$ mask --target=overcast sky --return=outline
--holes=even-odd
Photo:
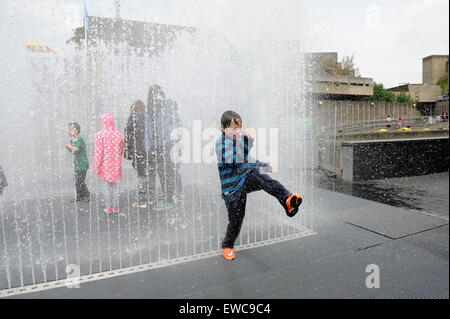
[[[353,54],[362,76],[371,77],[389,87],[404,83],[420,83],[422,78],[421,58],[433,54],[449,54],[449,2],[445,0],[281,0],[122,0],[121,13],[122,18],[136,20],[192,26],[218,30],[228,37],[233,44],[239,48],[244,48],[252,41],[264,38],[301,41],[304,51],[337,51],[340,57]],[[73,28],[82,24],[83,0],[2,0],[0,6],[0,36],[4,45],[0,52],[11,51],[17,46],[33,40],[38,40],[54,48],[61,48],[70,36]],[[114,0],[87,0],[89,15],[113,17],[115,13]]]

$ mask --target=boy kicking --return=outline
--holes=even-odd
[[[221,184],[222,196],[228,211],[228,217],[229,221],[225,237],[222,243],[223,253],[223,257],[228,260],[232,260],[235,258],[234,245],[235,241],[239,234],[244,219],[247,194],[259,190],[263,190],[276,198],[283,207],[289,217],[293,217],[297,213],[302,201],[301,195],[295,193],[293,194],[286,190],[283,185],[266,174],[261,174],[258,169],[261,167],[274,173],[274,168],[268,163],[259,162],[250,158],[248,154],[253,146],[254,138],[254,133],[247,129],[242,135],[242,119],[238,113],[231,111],[227,111],[222,115],[221,122],[221,126],[222,134],[216,142],[216,153],[218,160],[218,167]]]

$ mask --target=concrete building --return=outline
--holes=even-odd
[[[395,87],[388,89],[393,92],[397,95],[402,92],[410,95],[414,101],[421,103],[435,103],[438,97],[441,93],[440,85],[418,84],[405,84]]]
[[[312,90],[312,94],[321,99],[334,100],[361,100],[373,95],[373,78],[368,78],[349,76],[329,76],[319,75],[312,84],[311,88]]]
[[[192,38],[196,35],[197,31],[195,28],[182,26],[152,23],[145,22],[92,16],[88,16],[87,44],[91,53],[97,49],[103,52],[110,51],[119,55],[127,55],[153,57],[158,57],[166,51],[170,49],[177,39],[181,36]],[[85,39],[84,28],[79,28],[75,31],[75,35],[66,42],[77,43],[80,47],[86,44]]]
[[[448,55],[433,55],[423,58],[422,63],[423,79],[422,84],[412,84],[408,83],[387,89],[397,95],[402,92],[410,95],[422,110],[424,114],[439,114],[443,111],[448,111],[448,101],[446,102],[440,103],[440,107],[437,107],[437,103],[442,97],[441,87],[437,84],[438,80],[448,73]]]
[[[373,95],[373,79],[359,76],[356,69],[345,69],[338,60],[338,56],[337,52],[318,52],[316,53],[305,53],[305,58],[308,76],[307,77],[313,97],[324,100],[362,100]]]
[[[422,69],[422,83],[424,84],[433,85],[437,84],[438,80],[442,77],[449,72],[449,64],[448,66],[449,56],[447,55],[433,55],[423,58]]]

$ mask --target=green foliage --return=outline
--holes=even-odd
[[[335,62],[333,59],[325,58],[321,58],[319,62],[325,72],[330,75],[338,75],[339,63]]]
[[[396,97],[394,93],[384,88],[383,84],[374,83],[373,90],[373,96],[367,98],[367,101],[376,102],[394,102],[396,101]]]
[[[341,60],[341,62],[335,62],[332,58],[324,57],[320,56],[316,63],[318,63],[323,71],[332,76],[355,76],[359,71],[354,62],[354,55],[350,56],[344,56]]]
[[[342,75],[353,76],[359,72],[359,71],[354,62],[354,57],[353,55],[351,56],[346,56],[342,58],[341,63],[341,71]]]
[[[85,27],[83,26],[84,27],[79,27],[73,30],[73,37],[69,39],[66,43],[74,42],[75,43],[79,46],[81,45],[82,41],[84,41],[85,37]]]
[[[449,75],[448,71],[445,75],[438,80],[437,85],[439,85],[441,88],[441,93],[444,94],[449,92]]]
[[[400,92],[396,97],[395,93],[384,88],[383,84],[379,83],[374,83],[373,90],[373,96],[366,99],[366,101],[375,102],[389,102],[410,103],[414,103],[414,99],[409,94],[405,92]]]
[[[396,98],[396,102],[405,103],[413,103],[414,101],[410,95],[411,94],[404,93],[406,92],[401,92]]]

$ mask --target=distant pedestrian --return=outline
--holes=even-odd
[[[402,124],[402,120],[400,117],[397,121],[398,128],[400,129],[404,126]]]
[[[407,128],[411,128],[411,125],[409,121],[406,125]]]
[[[448,119],[448,113],[447,112],[443,112],[443,117],[445,123]]]
[[[151,152],[152,136],[151,132],[148,132],[147,127],[150,120],[146,111],[146,105],[140,99],[133,102],[131,108],[131,112],[125,127],[125,146],[124,157],[132,162],[132,165],[136,172],[137,176],[138,195],[137,202],[131,205],[136,208],[147,208],[148,204],[151,208],[156,203],[155,196],[154,187],[150,188],[148,184],[152,182],[149,177],[155,175],[156,164],[150,161],[152,157],[150,153]],[[153,183],[155,183],[155,179],[153,179]]]
[[[73,122],[68,125],[68,133],[71,140],[64,146],[73,154],[73,163],[75,186],[76,194],[76,198],[71,200],[73,202],[77,201],[81,201],[88,202],[90,199],[90,193],[85,183],[86,174],[89,167],[89,164],[87,156],[86,147],[84,140],[80,135],[81,129],[80,123]]]
[[[118,185],[122,178],[122,156],[124,148],[124,140],[123,135],[119,131],[115,130],[114,120],[111,114],[107,113],[102,116],[101,121],[103,129],[95,135],[95,144],[93,164],[93,170],[94,174],[103,180],[104,198],[106,207],[104,211],[107,213],[118,213],[119,196]]]
[[[388,115],[385,121],[386,126],[387,128],[391,128],[392,119],[391,119],[390,115]]]
[[[171,135],[175,130],[181,128],[181,120],[178,111],[178,103],[171,99],[166,99],[165,107],[162,112],[165,118],[165,131],[171,134],[166,133],[166,143],[165,147],[169,154],[175,143],[179,143],[181,140],[180,134],[177,134],[173,140],[171,140]],[[174,181],[175,191],[174,198],[178,201],[183,200],[184,196],[183,191],[183,181],[182,179],[180,163],[176,162],[174,165],[174,175],[175,173]],[[177,148],[177,156],[182,157],[182,148]]]
[[[5,175],[3,171],[1,165],[0,167],[0,195],[2,195],[3,191],[6,186],[8,186],[7,180]]]
[[[149,87],[147,98],[147,111],[149,119],[147,129],[150,133],[152,137],[151,154],[151,166],[156,166],[156,172],[154,169],[149,175],[149,188],[151,193],[155,193],[155,188],[156,174],[159,178],[163,197],[161,200],[158,199],[154,210],[167,210],[174,207],[175,184],[176,182],[175,165],[170,155],[170,151],[173,145],[171,138],[171,134],[177,121],[173,121],[174,106],[172,102],[168,103],[163,89],[158,84],[154,84]]]

